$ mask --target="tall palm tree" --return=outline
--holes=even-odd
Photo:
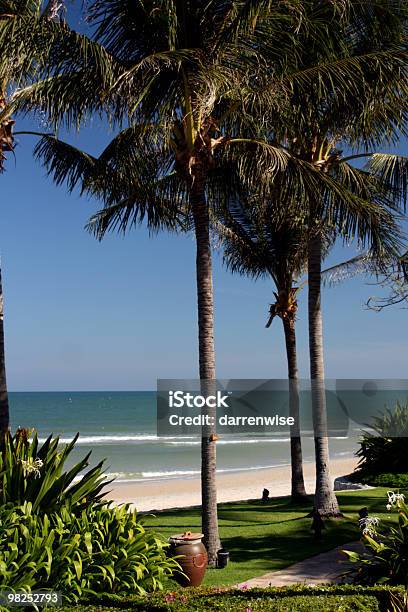
[[[7,386],[6,379],[5,356],[5,352],[3,312],[3,298],[2,283],[1,266],[0,268],[0,438],[9,428],[9,408]]]
[[[299,289],[296,285],[307,264],[306,249],[307,243],[304,227],[295,223],[290,217],[278,213],[276,204],[256,205],[243,204],[240,200],[236,200],[226,209],[219,212],[215,225],[223,246],[224,260],[228,268],[234,273],[244,274],[254,278],[266,277],[272,280],[276,289],[275,296],[276,300],[270,307],[267,325],[268,329],[277,315],[281,320],[284,332],[289,383],[289,411],[294,420],[295,425],[291,427],[290,438],[291,460],[291,496],[293,503],[307,499],[303,473],[302,449],[299,422],[299,389],[295,326],[297,310],[297,294]]]
[[[300,501],[306,497],[303,474],[301,438],[299,424],[300,420],[299,405],[298,374],[296,347],[296,332],[297,296],[301,286],[307,284],[307,280],[302,282],[300,278],[307,270],[308,258],[308,232],[306,227],[298,222],[285,208],[284,204],[277,205],[270,202],[260,205],[258,201],[251,205],[241,194],[241,198],[236,198],[225,207],[217,210],[217,217],[213,223],[223,245],[224,261],[229,269],[234,273],[244,274],[254,278],[264,277],[273,279],[276,290],[274,294],[276,301],[270,305],[269,317],[266,327],[270,327],[275,316],[281,318],[284,330],[288,368],[290,416],[294,417],[295,426],[291,428],[291,493],[292,501]],[[325,283],[332,284],[350,276],[364,272],[376,272],[376,261],[366,252],[322,271],[322,278]],[[337,233],[327,229],[323,242],[325,256],[333,244]],[[388,189],[384,182],[367,173],[366,182],[372,182],[378,190]],[[279,188],[274,190],[279,194]]]

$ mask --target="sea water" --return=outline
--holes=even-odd
[[[156,433],[156,393],[152,391],[131,392],[15,392],[9,394],[11,423],[12,430],[18,427],[36,428],[41,442],[51,433],[60,437],[61,443],[68,443],[78,431],[79,438],[69,464],[81,458],[91,450],[91,466],[105,458],[106,477],[126,482],[196,477],[200,472],[200,439],[192,436],[178,437],[158,437]],[[290,451],[289,438],[282,436],[241,434],[222,438],[217,442],[217,459],[218,473],[252,470],[288,465],[290,461]],[[352,457],[358,446],[356,435],[350,437],[330,438],[331,458]],[[303,461],[313,461],[313,438],[303,438]]]

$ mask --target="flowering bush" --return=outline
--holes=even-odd
[[[356,582],[371,584],[379,583],[400,584],[408,586],[408,507],[403,494],[397,492],[389,491],[386,507],[388,511],[398,510],[398,528],[382,526],[378,517],[366,517],[360,520],[360,526],[362,530],[363,540],[366,550],[363,555],[354,552],[344,551],[352,562],[357,564],[357,571],[353,572]]]
[[[378,517],[374,517],[366,516],[368,517],[364,517],[359,520],[359,525],[363,535],[371,535],[371,536],[375,535],[377,526],[379,525],[380,520]]]

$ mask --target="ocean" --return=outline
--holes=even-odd
[[[29,427],[37,430],[41,441],[52,433],[59,436],[62,443],[69,442],[78,431],[80,436],[73,454],[71,463],[92,450],[91,466],[106,458],[106,476],[122,482],[133,482],[174,478],[192,478],[200,474],[200,439],[192,437],[156,437],[156,391],[138,391],[134,392],[13,392],[9,393],[11,425],[13,431],[18,427]],[[290,461],[289,438],[243,434],[221,438],[217,443],[217,460],[218,472],[229,472],[260,469],[288,465]],[[357,448],[357,437],[330,438],[331,458],[351,457]],[[312,461],[314,455],[313,438],[303,438],[304,461]]]

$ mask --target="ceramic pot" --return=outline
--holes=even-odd
[[[181,534],[177,534],[169,538],[170,546],[170,555],[179,557],[177,560],[180,565],[185,576],[180,573],[175,573],[173,577],[181,586],[185,587],[189,586],[194,587],[201,585],[205,574],[208,562],[208,557],[206,549],[202,542],[203,534],[197,533],[193,533],[188,531]]]

